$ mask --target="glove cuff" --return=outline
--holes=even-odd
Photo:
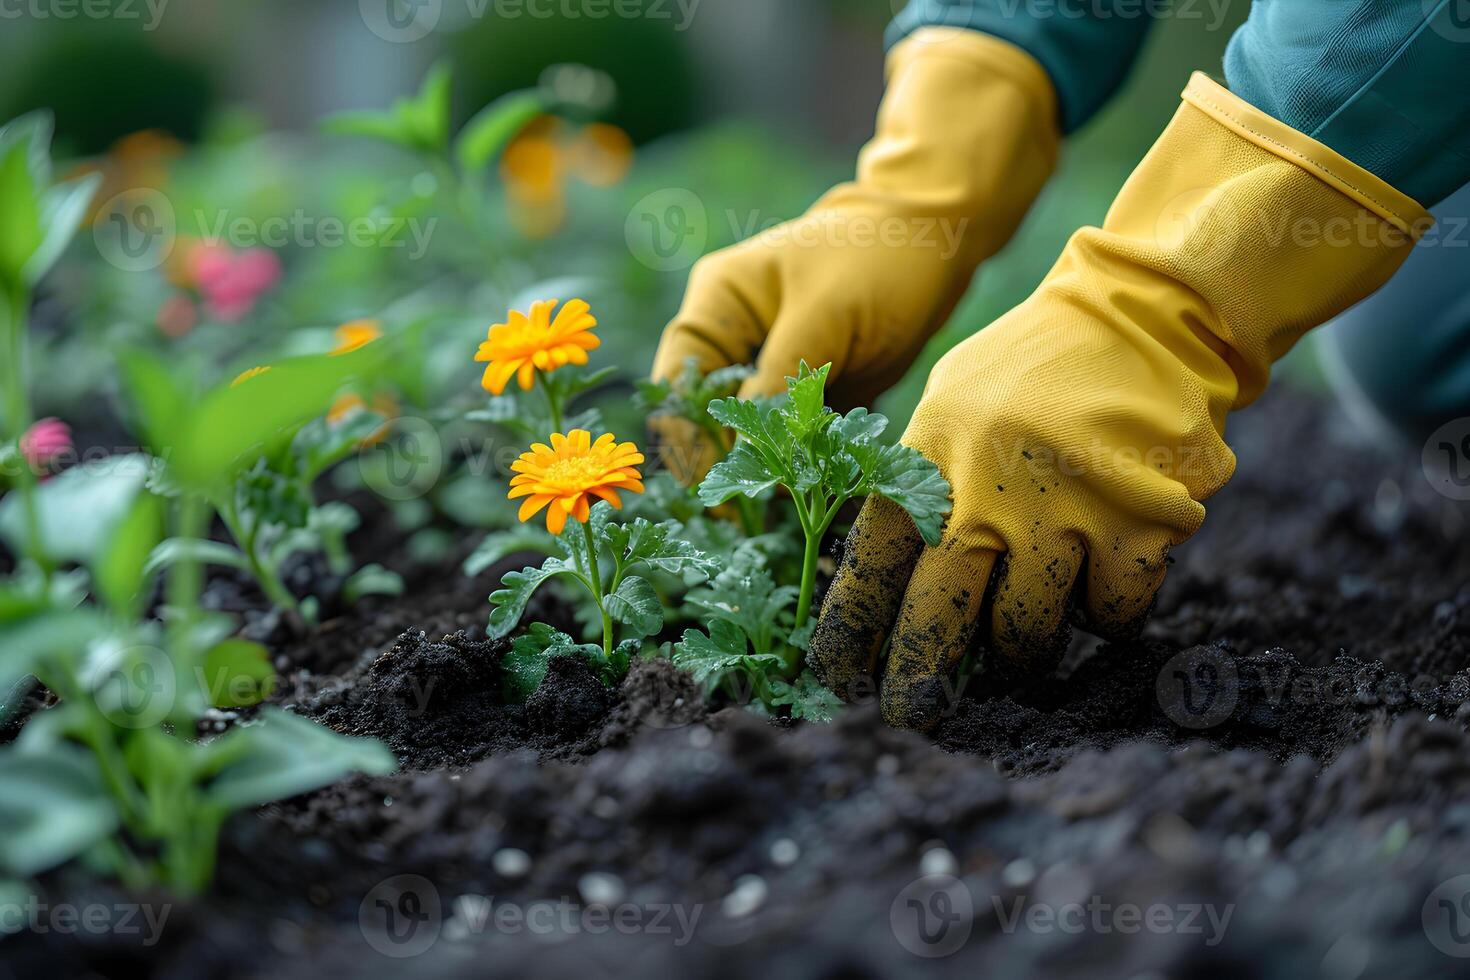
[[[978,263],[1006,244],[1055,167],[1060,138],[1055,91],[1042,65],[1017,46],[975,31],[957,28],[924,28],[894,47],[887,60],[888,88],[878,116],[875,135],[859,156],[856,181],[834,189],[812,209],[870,207],[888,216],[953,222],[952,237],[963,240],[967,257]]]
[[[1182,95],[1182,99],[1257,146],[1308,171],[1417,241],[1434,222],[1433,216],[1416,201],[1324,144],[1259,110],[1201,72],[1194,72]]]

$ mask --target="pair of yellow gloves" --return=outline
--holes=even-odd
[[[938,547],[925,547],[906,514],[885,500],[869,500],[852,531],[811,643],[811,663],[840,696],[868,690],[885,640],[892,637],[880,688],[884,718],[895,726],[928,729],[943,711],[949,673],[980,626],[995,654],[1041,667],[1065,649],[1073,610],[1098,635],[1124,637],[1140,627],[1164,578],[1169,550],[1199,529],[1206,499],[1228,481],[1236,461],[1223,440],[1226,415],[1258,397],[1274,363],[1305,333],[1373,292],[1393,274],[1430,220],[1422,207],[1365,170],[1196,73],[1173,120],[1121,190],[1101,228],[1080,229],[1030,299],[950,351],[936,364],[903,441],[936,462],[953,487],[953,511]],[[979,264],[1006,243],[1054,167],[1059,139],[1053,89],[1043,69],[1020,49],[977,32],[931,27],[895,47],[875,138],[861,153],[856,180],[832,190],[780,234],[759,237],[703,259],[693,270],[684,304],[662,339],[653,373],[673,377],[692,356],[705,369],[755,362],[742,396],[779,393],[799,361],[830,363],[834,404],[865,404],[898,379],[953,310]],[[663,436],[696,453],[693,431],[667,423]]]

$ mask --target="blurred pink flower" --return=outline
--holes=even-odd
[[[33,424],[20,439],[19,445],[22,455],[34,470],[40,471],[58,457],[71,451],[73,444],[70,427],[57,418],[44,418]]]
[[[272,250],[261,248],[236,252],[226,245],[201,243],[191,250],[188,259],[190,279],[204,298],[207,310],[214,319],[227,322],[238,320],[251,312],[259,298],[279,282],[282,272],[280,261]]]

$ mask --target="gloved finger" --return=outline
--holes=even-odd
[[[990,644],[996,653],[1016,663],[1044,668],[1060,659],[1071,639],[1071,628],[1067,621],[1073,587],[1085,557],[1081,543],[1075,539],[1058,539],[1008,551],[1004,568],[997,577],[993,599]]]
[[[780,299],[774,288],[769,247],[757,242],[747,242],[702,258],[692,269],[682,306],[662,335],[650,374],[657,380],[676,378],[692,357],[704,372],[731,365],[750,363],[776,315]]]
[[[894,727],[927,732],[959,696],[951,675],[969,646],[998,553],[991,549],[963,544],[954,538],[922,552],[910,577],[897,624],[894,630],[882,687],[882,710],[885,720]]]
[[[896,504],[879,497],[868,498],[845,542],[841,562],[826,594],[820,617],[810,643],[809,662],[818,675],[839,697],[851,701],[876,694],[875,667],[878,655],[892,628],[912,569],[925,545],[910,516]]]
[[[1154,539],[1119,539],[1094,543],[1089,553],[1082,596],[1082,623],[1087,630],[1106,640],[1127,640],[1137,636],[1153,607],[1155,599],[1167,573],[1169,540],[1161,537]]]
[[[853,331],[851,323],[841,322],[851,315],[843,312],[838,301],[828,294],[827,303],[799,302],[784,304],[754,361],[754,372],[742,385],[738,395],[743,399],[780,394],[786,391],[786,378],[796,376],[800,364],[803,360],[814,369],[831,362],[829,393],[842,375],[850,354],[850,344]]]

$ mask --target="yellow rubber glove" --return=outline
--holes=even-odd
[[[683,306],[664,334],[651,371],[656,380],[676,379],[692,357],[703,370],[754,363],[757,371],[741,388],[741,397],[784,393],[786,376],[795,374],[799,362],[832,363],[829,397],[838,405],[868,404],[902,375],[964,294],[979,262],[1004,246],[1054,167],[1058,141],[1054,90],[1043,68],[1027,54],[1004,41],[963,29],[927,28],[894,47],[888,59],[888,86],[873,139],[860,155],[856,180],[831,189],[805,216],[703,259],[692,270]],[[670,468],[684,480],[698,479],[713,460],[693,425],[667,418],[654,424]]]
[[[953,486],[954,509],[940,546],[925,549],[907,516],[891,504],[870,499],[854,528],[811,644],[811,662],[840,695],[867,689],[885,638],[892,636],[882,688],[883,715],[893,726],[929,728],[953,699],[947,679],[982,620],[991,651],[1032,670],[1052,666],[1068,641],[1071,609],[1098,635],[1120,637],[1141,627],[1165,574],[1169,550],[1192,535],[1205,517],[1203,502],[1229,479],[1236,461],[1223,440],[1227,413],[1252,401],[1267,384],[1270,367],[1305,332],[1372,293],[1392,275],[1431,220],[1421,206],[1325,146],[1255,109],[1199,73],[1193,76],[1176,116],[1120,192],[1102,227],[1077,231],[1042,285],[1027,301],[947,354],[936,367],[903,441],[935,461]],[[1303,491],[1309,493],[1314,474],[1302,472]]]

